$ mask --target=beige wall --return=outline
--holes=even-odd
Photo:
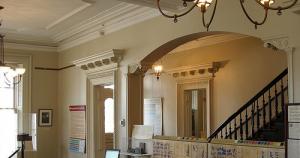
[[[166,70],[174,68],[178,66],[184,66],[204,64],[211,62],[224,61],[228,62],[225,67],[220,69],[213,81],[213,89],[211,111],[211,130],[213,131],[232,114],[263,88],[286,68],[287,68],[287,55],[283,52],[276,52],[266,48],[262,47],[263,43],[259,40],[254,38],[247,38],[206,47],[198,48],[183,52],[178,52],[174,54],[169,54],[162,58],[162,64]],[[145,98],[158,97],[164,97],[164,125],[165,135],[176,135],[176,116],[176,90],[176,80],[167,74],[163,75],[158,82],[153,75],[149,74],[145,76],[144,91]]]
[[[120,92],[118,100],[119,104],[116,107],[118,112],[117,123],[122,118],[126,118],[127,100],[126,92],[127,84],[126,76],[128,64],[137,63],[152,51],[165,43],[178,37],[197,32],[203,31],[200,12],[197,10],[181,19],[175,25],[172,20],[161,17],[154,18],[119,31],[104,36],[89,42],[80,45],[68,50],[59,53],[59,67],[68,65],[74,60],[99,52],[111,49],[125,49],[125,55],[121,66],[121,70],[118,74],[118,85],[120,88]],[[277,35],[288,35],[291,41],[291,45],[299,47],[300,35],[299,30],[300,26],[299,15],[287,12],[285,12],[282,16],[278,17],[273,14],[269,17],[269,21],[263,26],[255,30],[253,25],[247,20],[245,16],[241,14],[240,4],[233,0],[227,1],[220,1],[217,13],[214,21],[212,25],[211,30],[235,32],[260,37],[267,37]],[[59,129],[59,141],[57,145],[61,158],[77,158],[87,156],[84,155],[69,153],[67,147],[69,119],[67,112],[68,105],[73,104],[86,104],[86,82],[85,75],[79,70],[75,68],[70,68],[59,72],[58,83],[58,93]],[[118,135],[118,147],[126,149],[126,127],[122,127],[118,124],[116,128]],[[299,54],[294,64],[300,65]],[[295,71],[294,73],[296,76],[295,80],[300,80],[299,74]],[[246,94],[241,100],[242,103],[247,98]],[[220,72],[216,75],[227,77]],[[294,90],[300,94],[300,88]],[[250,93],[257,92],[254,88]],[[300,54],[298,49],[295,53]],[[218,121],[222,118],[216,118]],[[259,83],[257,86],[262,87]],[[279,72],[274,73],[275,75]],[[251,56],[252,54],[247,54]]]
[[[36,154],[36,158],[53,158],[57,157],[57,139],[58,135],[57,131],[58,127],[57,94],[57,77],[58,71],[51,71],[37,70],[33,67],[42,67],[57,68],[58,60],[58,54],[53,52],[39,52],[35,51],[13,50],[7,50],[6,53],[22,54],[31,55],[32,57],[31,85],[31,113],[38,113],[38,109],[53,109],[53,127],[38,127],[37,132],[37,146],[38,150]]]

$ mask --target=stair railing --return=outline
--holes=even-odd
[[[284,110],[284,106],[287,100],[288,92],[288,79],[287,75],[288,73],[288,69],[286,69],[272,81],[252,98],[244,105],[232,115],[216,130],[214,132],[208,139],[209,143],[213,139],[233,139],[238,140],[249,139],[254,137],[255,133],[261,129],[271,125],[271,121],[279,116]]]

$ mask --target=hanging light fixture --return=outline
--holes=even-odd
[[[207,30],[208,31],[211,24],[215,15],[218,0],[215,0],[214,4],[212,0],[180,0],[183,2],[183,6],[186,7],[190,6],[185,12],[178,14],[174,14],[170,15],[164,12],[161,7],[160,4],[160,0],[156,0],[157,4],[157,6],[162,15],[168,18],[174,19],[175,24],[178,20],[178,18],[183,16],[187,14],[193,10],[196,7],[200,8],[200,10],[202,14],[202,21],[203,25]],[[282,14],[282,11],[288,9],[292,7],[296,4],[298,0],[292,0],[292,4],[285,6],[280,6],[272,7],[272,6],[275,2],[275,0],[254,0],[255,2],[265,10],[264,18],[260,21],[259,22],[255,20],[249,15],[244,6],[244,4],[245,0],[239,0],[243,11],[247,18],[255,25],[256,30],[258,25],[263,25],[266,21],[268,16],[268,12],[269,10],[273,10],[277,11],[277,14],[280,15]],[[208,22],[206,22],[205,18],[205,14],[207,10],[211,5],[215,5],[213,7],[212,13]],[[192,5],[188,5],[188,3],[192,3]]]
[[[0,34],[0,73],[4,75],[5,76],[5,80],[4,82],[8,85],[18,84],[21,80],[22,75],[24,74],[26,70],[24,69],[22,64],[17,64],[15,65],[11,64],[11,65],[5,63],[4,48],[4,35]],[[1,10],[5,7],[0,6],[0,10]],[[0,25],[1,27],[1,22]]]

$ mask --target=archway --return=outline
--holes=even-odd
[[[134,124],[142,124],[143,122],[143,108],[140,106],[143,105],[143,77],[145,73],[149,69],[151,68],[154,63],[167,54],[173,50],[181,45],[185,44],[194,40],[204,38],[210,36],[221,34],[234,34],[236,33],[225,32],[221,32],[217,31],[215,32],[202,32],[191,34],[177,38],[166,43],[162,45],[153,51],[142,60],[141,60],[140,64],[140,68],[135,71],[135,73],[129,75],[128,80],[130,84],[131,82],[133,86],[134,84],[134,89],[130,86],[131,84],[128,85],[128,92],[129,98],[128,111],[133,111],[134,108],[136,112],[137,113],[132,113],[127,117],[129,117],[128,121],[129,132],[131,126]],[[268,43],[270,44],[264,46],[272,47],[276,48],[272,43]],[[134,123],[132,124],[131,123],[134,119]],[[140,109],[136,111],[137,107]],[[135,117],[131,117],[133,114]],[[260,46],[263,47],[263,44]],[[136,97],[131,97],[134,96]],[[129,133],[130,136],[130,131]]]

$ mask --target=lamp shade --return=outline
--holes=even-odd
[[[18,75],[23,75],[25,72],[26,71],[25,68],[16,68],[15,70]]]
[[[6,73],[10,71],[12,69],[10,67],[3,64],[4,65],[0,65],[0,72]]]

